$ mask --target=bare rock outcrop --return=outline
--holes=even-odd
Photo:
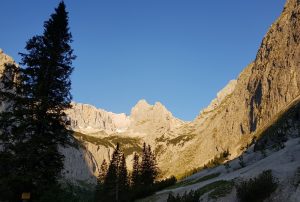
[[[118,132],[126,129],[130,122],[128,117],[124,114],[115,114],[111,112],[108,112],[102,109],[99,109],[91,105],[86,104],[82,104],[73,102],[71,108],[65,111],[71,123],[71,128],[72,130],[88,134],[103,131],[108,134]]]
[[[224,150],[229,149],[232,158],[241,153],[241,147],[250,142],[256,133],[272,120],[278,113],[286,109],[289,104],[300,95],[300,90],[300,10],[300,2],[297,0],[288,0],[281,15],[270,28],[268,32],[265,36],[258,51],[256,58],[239,76],[233,92],[210,112],[208,117],[203,112],[191,123],[184,127],[194,130],[195,136],[191,143],[182,149],[176,148],[172,154],[179,157],[171,159],[170,165],[176,165],[169,168],[169,173],[176,173],[202,165]],[[168,158],[169,156],[163,157]]]

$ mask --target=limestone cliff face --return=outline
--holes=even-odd
[[[244,70],[239,76],[233,91],[228,95],[212,110],[205,110],[191,123],[184,127],[194,130],[195,137],[188,146],[181,149],[175,149],[173,155],[179,156],[170,164],[177,165],[169,169],[169,173],[175,173],[203,164],[225,149],[229,149],[233,158],[241,152],[240,149],[244,144],[252,139],[253,135],[271,121],[274,116],[284,109],[295,99],[299,96],[300,92],[300,24],[300,2],[296,0],[288,0],[282,13],[278,19],[270,28],[268,32],[265,36],[258,51],[255,61],[248,66]],[[178,163],[176,159],[184,159]]]
[[[65,111],[70,120],[71,124],[71,128],[75,131],[86,133],[96,133],[102,131],[108,134],[121,131],[127,128],[129,124],[129,118],[124,114],[115,114],[101,109],[97,109],[96,107],[86,104],[74,103],[72,103],[72,108]]]
[[[248,128],[249,132],[252,132],[263,125],[266,121],[272,117],[299,95],[300,79],[299,80],[300,70],[300,2],[296,0],[288,0],[286,4],[283,12],[279,19],[272,25],[268,33],[263,40],[253,65],[252,73],[251,73],[248,84],[249,98],[246,103],[249,105],[249,115],[250,119]]]

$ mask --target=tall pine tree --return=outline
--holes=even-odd
[[[142,170],[140,170],[139,155],[136,153],[134,153],[133,160],[133,166],[131,178],[131,185],[133,189],[138,188],[136,187],[140,186],[141,182],[140,179],[141,181],[141,175],[140,171]]]
[[[22,53],[22,67],[17,69],[7,66],[5,71],[14,73],[16,79],[11,79],[7,81],[5,86],[0,94],[1,101],[10,103],[5,111],[0,114],[0,126],[1,130],[0,143],[3,148],[0,153],[0,160],[8,161],[8,157],[14,160],[9,160],[11,170],[7,172],[5,177],[0,174],[1,182],[6,182],[11,192],[7,200],[18,200],[23,191],[31,192],[33,199],[38,199],[49,187],[57,185],[63,165],[63,157],[58,150],[59,145],[64,145],[69,144],[69,131],[65,128],[68,124],[64,110],[70,107],[71,96],[70,91],[71,86],[70,75],[73,69],[72,62],[75,58],[73,51],[70,45],[72,38],[68,25],[68,14],[65,9],[65,5],[62,1],[55,10],[48,21],[44,22],[44,31],[42,35],[35,36],[28,41],[25,48],[28,53]]]
[[[141,168],[141,183],[146,186],[153,185],[156,178],[157,178],[158,174],[158,169],[156,161],[155,154],[152,152],[151,147],[150,145],[147,146],[145,142],[143,145],[143,150]]]
[[[102,161],[102,163],[100,167],[99,173],[99,177],[98,177],[100,182],[103,184],[105,179],[106,173],[107,175],[108,165],[105,159]]]
[[[105,179],[103,188],[105,196],[102,200],[103,201],[115,202],[128,201],[128,195],[127,191],[129,188],[128,178],[128,174],[126,164],[125,157],[122,151],[121,151],[119,143],[117,143],[117,145],[112,155],[112,156],[108,170]]]
[[[151,179],[151,184],[153,184],[159,173],[159,172],[158,168],[155,154],[152,152],[151,147],[152,146],[148,145],[149,162],[150,170],[150,172],[151,170],[149,178]]]
[[[104,183],[108,170],[108,165],[105,159],[102,162],[101,167],[100,165],[99,176],[97,178],[97,183],[95,191],[95,200],[97,201],[101,201],[104,195],[103,188]]]
[[[127,170],[126,161],[124,153],[122,153],[120,165],[119,172],[119,183],[120,201],[128,201],[129,197],[128,193],[129,189],[128,171]]]

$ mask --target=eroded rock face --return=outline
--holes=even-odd
[[[84,182],[88,184],[96,184],[96,177],[94,177],[98,175],[98,169],[97,162],[94,157],[92,153],[90,151],[83,148],[66,147],[66,148],[61,147],[60,152],[65,156],[64,161],[64,169],[62,173],[63,177],[71,182],[76,184],[79,182]]]
[[[195,130],[195,138],[188,146],[181,150],[172,154],[178,156],[171,164],[175,165],[168,172],[175,173],[197,166],[202,165],[210,159],[222,151],[228,148],[234,157],[241,153],[240,148],[245,142],[249,142],[258,130],[262,128],[271,121],[279,112],[283,110],[295,99],[299,96],[300,76],[300,2],[296,0],[288,0],[281,15],[272,26],[264,38],[257,54],[255,61],[248,66],[239,76],[233,92],[208,114],[202,113],[190,124],[185,127]],[[178,163],[177,159],[186,159]]]
[[[121,131],[127,128],[130,122],[128,117],[124,114],[116,114],[100,109],[98,109],[92,105],[76,103],[72,102],[72,108],[65,111],[67,115],[70,119],[71,123],[71,128],[72,130],[84,133],[96,133],[100,131],[103,131],[109,134],[116,132]]]

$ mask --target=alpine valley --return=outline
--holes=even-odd
[[[240,74],[236,80],[231,80],[217,95],[206,108],[202,110],[194,120],[187,122],[174,117],[162,103],[158,102],[152,105],[141,99],[132,109],[130,115],[113,113],[90,105],[73,102],[72,108],[65,111],[71,123],[69,130],[74,131],[74,141],[80,146],[65,148],[61,147],[61,151],[65,156],[65,166],[64,173],[65,179],[78,184],[96,184],[96,177],[103,159],[109,160],[117,143],[119,142],[126,156],[127,166],[131,170],[134,151],[141,154],[144,141],[151,146],[155,152],[160,172],[160,178],[165,178],[173,175],[182,180],[177,186],[157,193],[143,201],[166,201],[169,193],[182,195],[187,191],[200,189],[210,184],[221,180],[226,181],[232,180],[237,181],[254,177],[265,170],[272,169],[275,177],[279,178],[279,187],[270,197],[270,201],[300,201],[300,195],[300,92],[300,0],[287,0],[281,15],[271,26],[262,41],[254,61],[247,66]],[[200,197],[205,201],[237,201],[235,194],[236,190],[232,187],[226,195],[221,195],[215,198],[210,195],[211,190]],[[13,59],[8,56],[0,50],[0,69],[8,62],[14,63]],[[208,165],[225,153],[229,153],[225,160],[212,168]],[[203,181],[202,178],[212,174],[217,174],[215,178]],[[183,178],[190,174],[195,174],[189,177]],[[244,165],[240,166],[242,160]]]

